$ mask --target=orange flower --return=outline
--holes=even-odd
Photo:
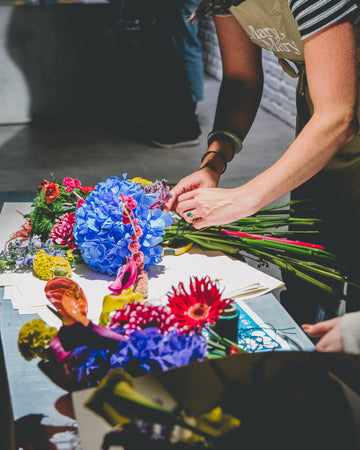
[[[52,203],[56,201],[57,197],[59,196],[61,192],[57,183],[51,182],[47,184],[45,188],[45,201],[52,202]]]
[[[39,193],[45,189],[46,189],[49,184],[49,181],[45,179],[41,182],[41,183],[39,187],[38,186],[38,191]]]
[[[83,291],[77,283],[70,279],[65,277],[55,277],[48,281],[45,287],[45,294],[47,298],[53,305],[62,317],[62,320],[65,325],[70,325],[76,322],[80,322],[87,326],[90,321],[87,317],[88,307],[88,303],[85,295]]]

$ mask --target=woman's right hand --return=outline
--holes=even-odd
[[[180,180],[176,186],[171,190],[171,197],[168,201],[164,206],[164,211],[176,210],[177,205],[179,196],[187,192],[200,188],[212,188],[217,187],[220,177],[220,173],[218,173],[209,167],[205,166],[204,167],[196,171]]]

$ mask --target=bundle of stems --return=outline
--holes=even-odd
[[[172,225],[165,229],[164,242],[175,244],[178,240],[192,242],[203,248],[214,250],[219,250],[236,258],[241,259],[252,256],[261,265],[269,263],[276,265],[281,269],[307,282],[312,284],[334,296],[346,298],[344,287],[346,283],[358,286],[350,280],[342,270],[336,255],[329,252],[320,245],[310,243],[311,237],[319,233],[319,226],[323,221],[323,219],[307,217],[302,218],[290,217],[290,210],[296,202],[292,201],[283,205],[263,208],[256,214],[225,225],[208,227],[198,230],[181,218],[177,218]],[[304,241],[292,240],[291,237],[305,236]]]

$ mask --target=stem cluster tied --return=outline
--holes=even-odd
[[[319,226],[324,220],[317,218],[296,218],[290,217],[290,208],[297,202],[293,201],[283,205],[264,208],[254,215],[247,217],[226,225],[209,227],[197,230],[182,219],[178,219],[170,226],[165,229],[164,241],[167,245],[171,242],[180,239],[193,242],[203,248],[222,251],[237,258],[254,257],[261,266],[264,262],[274,264],[284,271],[289,272],[295,276],[337,297],[342,296],[345,300],[344,287],[346,283],[358,286],[349,279],[343,270],[336,256],[319,245],[309,243],[310,237],[319,233]],[[295,234],[304,236],[305,242],[291,239]],[[331,280],[330,285],[325,280]],[[296,226],[296,231],[291,230]]]

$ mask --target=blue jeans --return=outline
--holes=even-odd
[[[184,68],[188,81],[193,101],[196,102],[202,100],[204,95],[203,88],[203,75],[202,46],[198,36],[198,23],[189,23],[187,20],[191,13],[195,11],[201,0],[166,0],[175,2],[171,9],[172,14],[168,19],[172,42],[184,64]]]

